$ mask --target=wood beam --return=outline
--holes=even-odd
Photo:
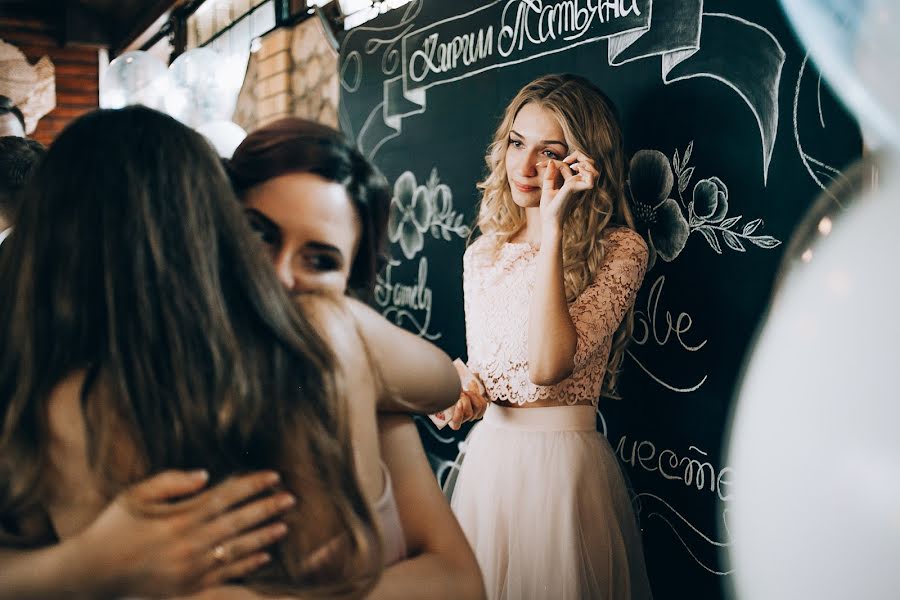
[[[168,21],[172,11],[184,2],[184,0],[155,0],[151,2],[147,2],[148,6],[138,14],[134,15],[130,23],[122,25],[127,26],[127,31],[125,31],[115,39],[111,49],[116,56],[126,51],[138,49]]]

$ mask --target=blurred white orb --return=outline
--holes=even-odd
[[[167,106],[168,112],[189,126],[195,127],[208,122],[229,120],[233,114],[236,96],[228,62],[216,52],[207,48],[194,48],[178,56],[169,67],[175,89],[169,99]]]
[[[141,104],[159,110],[165,110],[165,99],[172,87],[166,65],[156,57],[143,51],[135,51],[122,54],[109,64],[103,76],[100,87],[100,107],[105,108],[119,108],[134,104]]]
[[[787,252],[775,294],[744,375],[732,423],[728,461],[737,474],[728,527],[734,540],[731,557],[739,599],[896,599],[900,590],[900,393],[900,269],[895,258],[900,220],[900,155],[880,158],[877,185],[872,186],[872,163],[864,164],[849,172],[849,180],[822,197],[798,230]]]
[[[199,133],[203,134],[213,145],[220,156],[226,158],[230,158],[239,144],[243,141],[247,134],[245,130],[238,125],[230,121],[214,121],[199,125],[196,129]]]
[[[877,140],[900,146],[900,41],[900,0],[780,0],[793,27],[832,89],[846,104],[863,126],[870,146]]]

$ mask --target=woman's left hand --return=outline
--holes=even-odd
[[[542,222],[546,225],[561,226],[563,218],[571,204],[576,192],[586,191],[594,187],[599,176],[593,159],[576,150],[561,161],[551,159],[547,161],[542,180],[542,193],[540,203],[540,214]]]
[[[288,533],[284,523],[276,520],[296,502],[290,494],[277,491],[279,476],[273,472],[261,472],[231,477],[209,489],[204,489],[208,477],[200,472],[167,471],[132,486],[117,495],[90,526],[69,541],[76,548],[88,571],[99,564],[103,578],[97,576],[103,597],[154,597],[189,592],[216,585],[250,574],[270,560],[265,548],[277,542]]]
[[[484,415],[487,406],[490,402],[487,397],[484,385],[477,374],[473,373],[472,378],[461,392],[459,399],[453,408],[453,415],[448,423],[452,430],[459,430],[463,423],[470,421],[481,419]]]

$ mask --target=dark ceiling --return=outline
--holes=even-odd
[[[114,54],[124,50],[151,27],[158,28],[172,10],[189,2],[185,0],[0,0],[0,16],[6,17],[39,19],[53,25],[59,36],[61,45],[92,45],[109,48]]]

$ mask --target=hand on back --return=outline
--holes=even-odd
[[[274,491],[280,477],[272,471],[232,477],[207,490],[203,490],[207,480],[205,472],[167,471],[126,489],[115,498],[90,526],[72,540],[84,548],[81,557],[87,565],[95,565],[97,577],[106,582],[104,593],[114,596],[159,597],[192,592],[247,575],[271,559],[264,549],[282,538],[287,531],[285,524],[271,520],[291,507],[295,500],[288,493]]]

